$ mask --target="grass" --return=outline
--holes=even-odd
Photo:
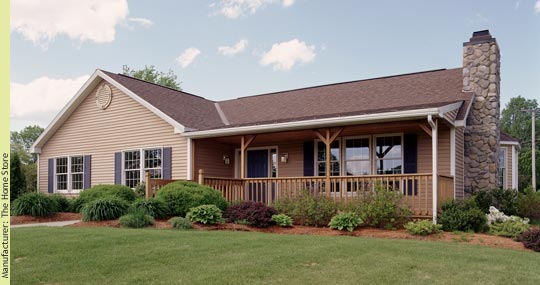
[[[391,240],[340,236],[334,237],[281,235],[243,232],[209,231],[185,231],[142,229],[87,228],[40,228],[12,228],[12,284],[310,284],[487,284],[540,284],[539,253],[490,248],[463,244],[405,240]]]

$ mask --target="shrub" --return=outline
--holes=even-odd
[[[133,228],[143,228],[154,224],[154,218],[151,216],[142,211],[136,211],[120,217],[119,222],[122,227]]]
[[[230,222],[245,221],[251,225],[257,227],[265,228],[273,225],[272,216],[278,213],[273,207],[269,207],[264,204],[259,202],[246,201],[239,204],[230,206],[226,209],[224,213],[224,217]]]
[[[179,216],[185,216],[190,209],[201,205],[216,205],[220,210],[225,210],[227,206],[227,203],[220,192],[212,188],[192,182],[184,181],[177,181],[166,185],[157,192],[156,198],[165,202],[170,209],[172,215]]]
[[[526,217],[533,221],[540,222],[540,192],[535,192],[530,188],[526,189],[524,193],[519,195],[517,206],[517,214],[522,217]]]
[[[89,202],[84,205],[81,211],[83,221],[94,221],[111,220],[116,219],[123,215],[127,212],[129,208],[129,204],[125,201],[117,198],[112,198],[99,198]]]
[[[223,222],[222,213],[218,207],[214,205],[202,205],[190,209],[186,216],[186,217],[193,222],[207,224],[215,224]]]
[[[56,202],[51,197],[41,193],[37,192],[31,192],[19,196],[18,198],[14,200],[12,208],[12,213],[17,216],[20,215],[30,215],[36,217],[40,217],[49,216],[56,212],[58,206]]]
[[[428,220],[417,220],[419,221],[409,222],[403,226],[407,231],[408,232],[413,235],[429,235],[442,232],[441,231],[442,225],[438,224],[433,224],[432,221]]]
[[[89,202],[95,199],[92,198],[79,196],[71,201],[70,206],[70,212],[80,213],[84,205]]]
[[[56,212],[70,212],[71,208],[71,205],[70,200],[68,200],[65,196],[58,194],[52,194],[54,195],[49,195],[49,196],[54,202],[56,206]]]
[[[293,225],[293,219],[290,217],[284,214],[278,214],[272,216],[272,221],[274,221],[278,226],[283,227],[289,227]]]
[[[336,229],[340,230],[340,231],[345,229],[350,232],[351,232],[362,223],[362,220],[354,213],[348,212],[344,212],[346,213],[341,213],[334,216],[331,220],[329,224],[328,224],[331,229]]]
[[[486,215],[490,234],[507,237],[516,238],[522,233],[526,231],[530,228],[529,221],[527,218],[523,219],[519,217],[515,216],[508,216],[503,213],[496,208],[492,206],[489,208],[490,213]]]
[[[525,247],[529,249],[533,250],[537,252],[540,252],[540,229],[538,228],[534,228],[522,233],[518,238],[518,241],[522,242]]]
[[[448,231],[463,231],[467,232],[469,231],[480,232],[485,231],[487,220],[486,216],[482,210],[478,208],[473,198],[460,201],[451,201],[441,205],[442,212],[439,218],[439,221],[442,225],[443,230]]]
[[[178,229],[183,230],[192,229],[193,227],[192,223],[189,219],[181,217],[174,217],[167,221],[171,224],[174,229]]]
[[[280,212],[292,217],[295,223],[300,225],[317,226],[326,226],[337,212],[337,205],[332,199],[325,196],[316,194],[306,190],[302,190],[295,196],[290,198],[286,197],[279,199],[275,204],[275,208]]]
[[[375,227],[394,228],[398,227],[405,223],[411,217],[411,212],[406,204],[403,200],[403,195],[399,192],[385,189],[384,187],[376,186],[374,192],[352,203],[348,208],[348,210],[356,213],[363,221],[366,225]]]
[[[135,192],[130,188],[124,185],[112,185],[105,184],[101,185],[97,185],[87,190],[82,191],[79,196],[82,199],[87,202],[95,199],[102,198],[111,197],[121,199],[127,202],[133,202],[136,198]]]
[[[146,186],[145,182],[141,182],[135,186],[133,190],[135,193],[137,197],[141,197],[141,198],[146,196]]]
[[[140,211],[157,219],[163,219],[169,217],[170,210],[165,202],[154,198],[151,198],[147,200],[142,199],[136,200],[132,205],[133,211]]]
[[[490,191],[484,190],[476,192],[473,197],[478,207],[485,213],[489,213],[489,207],[493,206],[497,208],[505,213],[509,215],[513,215],[517,214],[518,191],[513,190],[500,188],[502,189],[488,190]]]

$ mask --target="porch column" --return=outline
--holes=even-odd
[[[434,224],[438,223],[437,222],[437,215],[438,207],[437,203],[438,199],[437,195],[438,193],[438,123],[436,119],[435,122],[430,114],[428,117],[428,122],[431,127],[432,149],[432,219]]]
[[[326,195],[330,197],[330,187],[331,165],[331,143],[340,135],[344,128],[340,128],[332,134],[331,129],[327,127],[324,131],[324,135],[318,130],[314,130],[314,132],[320,140],[324,143],[326,147],[325,164],[325,175]]]
[[[241,142],[240,165],[241,167],[240,172],[240,176],[241,180],[246,178],[245,159],[245,154],[246,150],[251,143],[252,143],[256,136],[252,135],[253,136],[242,136],[241,138]]]

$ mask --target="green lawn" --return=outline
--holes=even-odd
[[[139,230],[104,228],[21,228],[12,230],[12,284],[261,284],[502,284],[540,284],[540,253],[506,250],[452,243],[377,239],[342,236],[335,237],[279,235],[243,232],[209,231],[182,231],[149,229]]]

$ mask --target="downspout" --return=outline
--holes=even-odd
[[[437,224],[437,215],[438,207],[437,203],[438,199],[437,195],[438,185],[438,151],[437,153],[438,147],[438,143],[437,122],[433,121],[432,115],[428,115],[427,120],[432,129],[432,188],[432,216],[433,224]]]

